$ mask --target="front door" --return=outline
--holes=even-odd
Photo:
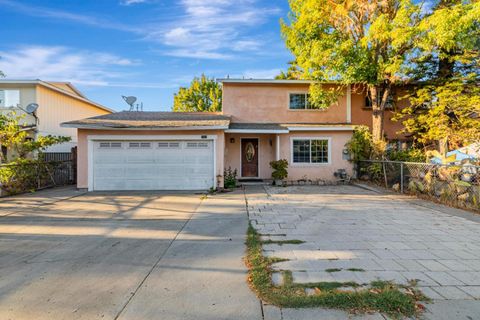
[[[242,150],[241,155],[242,162],[241,175],[243,177],[258,177],[258,139],[254,138],[250,139],[241,139],[241,146]]]

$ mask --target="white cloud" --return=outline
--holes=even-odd
[[[248,29],[262,24],[270,15],[278,13],[278,9],[258,7],[255,0],[179,0],[185,14],[174,19],[174,23],[154,26],[150,28],[145,39],[161,43],[173,49],[164,51],[165,54],[173,56],[212,59],[230,59],[236,51],[243,51],[247,50],[251,52],[260,50],[263,44],[261,40],[246,36]]]
[[[119,2],[121,3],[119,4],[127,6],[138,4],[146,3],[148,1],[146,0],[123,0]]]
[[[122,78],[125,74],[124,67],[137,65],[139,62],[107,53],[75,50],[69,48],[58,46],[51,47],[43,46],[24,46],[12,51],[6,51],[0,52],[0,68],[9,78],[24,79],[36,79],[62,81],[68,81],[79,84],[85,84],[97,86],[106,85],[112,80]]]
[[[280,74],[281,70],[280,68],[276,68],[274,69],[268,69],[252,70],[248,70],[243,73],[242,77],[256,79],[274,79],[275,77],[276,76]]]
[[[129,25],[108,20],[95,18],[94,16],[82,15],[65,11],[45,7],[28,5],[9,0],[0,0],[0,4],[10,9],[30,16],[69,21],[86,25],[94,26],[99,28],[110,29],[129,32],[140,33],[142,32],[140,28],[133,27]]]

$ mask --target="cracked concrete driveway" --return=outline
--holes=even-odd
[[[31,195],[0,200],[0,319],[261,319],[261,312],[258,301],[246,284],[246,271],[242,261],[247,220],[243,194],[230,194],[201,200],[201,195],[182,193],[107,193],[82,194],[72,189],[57,189]]]

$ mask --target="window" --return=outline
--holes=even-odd
[[[310,104],[309,102],[310,96],[308,93],[292,93],[288,96],[290,97],[289,105],[289,109],[294,110],[314,109]]]
[[[100,142],[100,148],[120,148],[122,147],[122,143],[120,142]]]
[[[208,148],[209,144],[206,142],[187,142],[187,148],[198,148],[196,149],[203,148]]]
[[[18,90],[0,90],[0,107],[15,107],[20,104],[20,91]]]
[[[320,164],[329,162],[329,139],[294,139],[293,142],[293,163],[303,163]]]
[[[163,149],[164,148],[178,148],[180,147],[180,143],[178,142],[159,142],[158,145],[158,147]]]
[[[129,144],[129,148],[143,148],[143,149],[147,148],[151,148],[151,143],[149,142],[130,142]]]

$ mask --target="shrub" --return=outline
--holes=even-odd
[[[412,148],[414,149],[400,150],[392,150],[387,153],[387,156],[388,160],[395,161],[416,162],[422,162],[422,163],[426,162],[427,157],[424,151],[423,150]]]
[[[227,188],[235,188],[237,183],[237,169],[233,169],[230,167],[224,171],[224,187]]]
[[[371,158],[374,151],[374,146],[372,140],[372,136],[370,130],[367,126],[357,126],[354,131],[352,137],[345,146],[352,157],[351,161],[359,161],[372,159]]]
[[[272,178],[276,180],[283,180],[287,178],[288,176],[288,170],[287,172],[288,165],[288,161],[285,159],[280,159],[282,160],[272,161],[270,163],[270,167],[273,169],[272,174]]]

